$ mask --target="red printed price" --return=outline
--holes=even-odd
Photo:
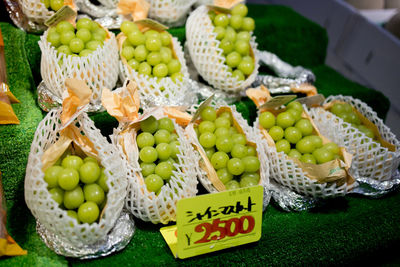
[[[215,240],[221,240],[226,236],[233,237],[239,234],[246,234],[252,232],[254,228],[255,224],[255,220],[253,216],[243,216],[239,218],[232,218],[228,220],[214,219],[212,224],[206,222],[198,225],[195,227],[195,231],[199,233],[206,231],[203,237],[197,241],[193,242],[196,244],[202,243],[206,243]],[[214,232],[218,232],[218,234],[211,236]]]

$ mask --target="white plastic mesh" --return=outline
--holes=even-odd
[[[173,47],[178,60],[181,64],[181,72],[183,75],[182,81],[177,80],[176,84],[170,77],[166,77],[159,80],[155,77],[150,77],[146,75],[140,74],[135,70],[134,70],[120,60],[120,70],[121,80],[125,81],[127,78],[135,81],[139,88],[139,92],[142,105],[147,106],[161,105],[172,106],[179,105],[184,102],[185,97],[189,88],[188,79],[189,81],[189,75],[182,48],[177,38],[173,37],[172,40]]]
[[[360,131],[332,113],[321,108],[315,108],[311,109],[310,113],[314,121],[321,131],[321,133],[347,149],[349,153],[353,154],[352,168],[356,169],[361,177],[365,177],[381,181],[389,180],[397,169],[400,163],[400,143],[392,132],[369,106],[363,102],[350,96],[345,96],[340,95],[327,97],[324,104],[337,100],[348,103],[357,109],[359,112],[376,125],[383,139],[395,146],[395,152],[388,151],[388,148],[384,147],[379,143],[368,137]],[[335,127],[335,131],[330,130]]]
[[[107,183],[109,190],[107,194],[107,203],[105,207],[104,214],[98,223],[86,224],[77,224],[75,220],[67,215],[66,210],[61,209],[56,202],[52,199],[51,195],[47,189],[47,184],[44,180],[44,174],[42,170],[42,157],[44,152],[54,143],[59,139],[59,132],[61,125],[60,119],[61,109],[50,111],[44,119],[39,124],[32,143],[26,170],[25,185],[25,200],[28,207],[36,219],[50,231],[64,238],[78,247],[91,244],[105,237],[108,231],[112,228],[122,209],[125,200],[127,184],[125,167],[119,157],[118,152],[95,127],[93,121],[85,114],[79,116],[75,122],[80,131],[92,141],[97,151],[101,164],[105,169],[105,173],[108,178]]]
[[[43,3],[39,0],[19,0],[21,4],[22,11],[27,17],[30,21],[43,25],[45,21],[49,19],[51,16],[55,14],[55,12],[51,10],[48,10]]]
[[[96,0],[100,3],[106,7],[113,9],[116,8],[119,2],[119,0]]]
[[[172,119],[174,123],[175,129],[178,136],[178,140],[180,144],[178,158],[174,164],[175,168],[169,182],[162,187],[158,196],[153,192],[148,191],[144,182],[144,178],[141,173],[141,169],[139,163],[139,157],[138,153],[129,157],[129,162],[119,141],[119,135],[121,128],[117,129],[112,136],[113,143],[121,153],[122,157],[127,163],[128,191],[125,204],[126,208],[136,216],[144,221],[150,221],[155,224],[160,223],[167,224],[168,222],[176,220],[176,207],[178,200],[195,196],[197,192],[197,178],[201,171],[198,165],[199,159],[199,155],[193,148],[184,135],[182,128]],[[137,138],[134,134],[131,138]]]
[[[104,43],[103,47],[99,48],[86,57],[75,57],[58,52],[47,40],[48,30],[40,37],[39,45],[42,53],[41,60],[41,75],[48,89],[61,99],[64,91],[66,90],[65,83],[65,78],[77,78],[86,82],[93,92],[90,103],[93,105],[101,105],[101,94],[104,87],[111,89],[115,86],[118,79],[118,75],[119,71],[118,66],[118,48],[115,36],[112,32],[109,32],[109,37]]]
[[[180,26],[185,24],[185,18],[189,11],[191,6],[195,3],[195,0],[147,0],[150,2],[149,17],[169,26]]]
[[[262,142],[266,150],[270,165],[270,176],[279,183],[300,194],[317,198],[328,198],[340,196],[344,196],[353,189],[356,183],[349,184],[345,183],[339,186],[334,182],[332,183],[318,183],[317,180],[311,179],[307,177],[307,173],[301,168],[283,152],[277,152],[276,147],[269,146],[266,140],[264,138]],[[326,128],[334,134],[339,134],[338,133],[331,124]],[[259,119],[257,118],[254,124],[257,131],[260,131],[259,127]],[[331,139],[334,143],[336,141]]]
[[[186,32],[187,46],[192,60],[199,74],[211,85],[216,88],[228,91],[238,92],[250,86],[257,76],[259,67],[257,55],[257,46],[254,35],[249,42],[254,54],[254,71],[243,81],[237,81],[228,70],[228,67],[225,63],[225,58],[223,55],[223,50],[219,47],[220,41],[216,39],[216,33],[214,33],[214,27],[208,15],[208,8],[205,6],[200,6],[190,14],[186,24]]]

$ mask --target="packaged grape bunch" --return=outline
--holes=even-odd
[[[395,173],[400,163],[400,142],[392,132],[369,106],[360,100],[349,96],[338,95],[329,97],[325,100],[320,108],[311,109],[311,114],[317,126],[320,127],[322,133],[331,138],[343,143],[350,153],[354,155],[352,164],[358,171],[360,177],[382,182],[390,180]],[[333,125],[339,130],[340,134],[335,136],[325,128],[329,125]]]
[[[147,109],[142,115],[138,114],[140,103],[138,88],[134,81],[127,80],[123,87],[111,92],[107,90],[103,91],[102,101],[109,114],[115,117],[120,123],[119,127],[115,129],[112,138],[112,142],[118,149],[127,165],[128,191],[125,207],[137,217],[145,221],[165,224],[176,219],[176,206],[179,199],[196,196],[197,190],[197,178],[200,172],[198,165],[198,156],[184,134],[183,128],[191,119],[190,115],[174,107],[158,107]]]
[[[253,89],[248,89],[246,93],[255,103],[259,109],[259,115],[255,123],[255,127],[260,131],[264,138],[264,143],[270,163],[270,169],[272,178],[281,184],[300,194],[316,198],[327,198],[345,195],[354,188],[355,182],[350,172],[352,155],[347,152],[345,148],[330,140],[321,134],[306,110],[299,102],[293,101],[282,107],[286,100],[278,101],[271,97],[268,91],[263,85],[259,88]],[[331,124],[327,130],[333,132],[337,131]]]
[[[150,0],[149,17],[169,26],[181,26],[185,24],[186,17],[189,12],[191,7],[197,0]]]
[[[90,101],[90,111],[97,111],[101,109],[101,91],[103,87],[110,88],[114,88],[118,78],[118,49],[115,35],[95,22],[87,18],[81,18],[74,25],[67,21],[62,21],[50,27],[40,38],[39,45],[42,53],[41,60],[41,73],[44,84],[39,85],[38,91],[39,95],[39,103],[42,108],[47,111],[61,103],[62,95],[66,90],[65,81],[68,78],[76,78],[84,80],[93,92]]]
[[[156,105],[182,105],[188,90],[188,83],[189,75],[181,46],[177,38],[173,37],[166,31],[166,27],[158,23],[147,20],[142,20],[135,23],[128,21],[124,21],[121,25],[121,32],[117,37],[121,56],[120,67],[122,79],[130,79],[136,82],[138,87],[143,107],[148,107]]]
[[[267,189],[269,182],[269,168],[268,159],[261,143],[261,135],[253,130],[236,110],[235,106],[213,105],[209,105],[209,101],[207,100],[199,106],[194,115],[192,121],[185,130],[192,143],[201,156],[200,166],[205,171],[205,175],[200,176],[200,181],[207,190],[211,193],[257,185],[261,185]],[[268,203],[270,198],[264,198],[264,208]]]
[[[126,168],[117,151],[100,132],[86,113],[90,97],[91,91],[83,81],[74,79],[67,79],[66,84],[68,92],[61,108],[51,110],[38,126],[31,147],[26,170],[25,185],[25,200],[28,207],[37,221],[37,230],[43,241],[56,252],[65,256],[80,257],[90,256],[94,257],[114,251],[117,246],[121,250],[128,242],[133,233],[131,226],[128,221],[118,230],[126,233],[125,240],[121,240],[125,245],[109,244],[116,240],[107,240],[108,236],[112,234],[118,240],[112,230],[120,218],[123,207],[127,189]]]
[[[202,78],[215,88],[230,92],[238,92],[250,86],[257,76],[259,67],[256,50],[257,46],[255,38],[252,34],[255,27],[254,19],[247,17],[247,7],[243,4],[239,4],[230,9],[213,6],[201,6],[191,13],[186,24],[186,31],[187,47],[192,61],[195,67]]]

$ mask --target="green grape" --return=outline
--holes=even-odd
[[[159,53],[161,58],[161,62],[167,64],[171,61],[172,57],[172,54],[170,50],[165,50],[170,48],[163,47],[161,48]]]
[[[133,47],[131,46],[127,46],[123,48],[121,52],[121,56],[125,58],[127,61],[133,58],[134,56],[135,51]]]
[[[45,171],[44,176],[44,180],[48,185],[49,188],[53,188],[58,186],[58,178],[60,174],[63,169],[61,166],[51,166]]]
[[[243,31],[239,32],[236,36],[237,41],[238,40],[242,40],[247,42],[248,43],[250,42],[251,36],[249,32],[245,31]]]
[[[61,163],[62,167],[67,168],[72,168],[76,170],[80,170],[79,169],[82,165],[83,164],[83,160],[78,156],[73,155],[69,155],[64,158]]]
[[[229,19],[227,15],[222,13],[221,13],[217,15],[216,15],[213,21],[213,22],[215,26],[226,27],[229,23]]]
[[[333,154],[332,152],[326,149],[322,148],[316,148],[312,154],[315,158],[318,164],[320,164],[328,162],[334,159]]]
[[[248,42],[244,40],[238,39],[235,43],[235,50],[240,54],[243,56],[245,56],[249,54],[250,48],[249,42]]]
[[[136,139],[137,144],[140,149],[146,146],[154,146],[155,142],[155,138],[154,137],[151,133],[147,132],[143,132],[139,134]]]
[[[175,133],[170,131],[170,142],[175,141],[177,141],[179,136]]]
[[[144,33],[146,37],[146,39],[151,37],[154,38],[159,39],[161,38],[160,33],[155,30],[149,30]]]
[[[134,46],[145,45],[145,42],[146,38],[144,34],[138,30],[132,30],[127,36],[127,40]]]
[[[159,78],[166,77],[168,74],[169,69],[166,64],[162,63],[157,65],[153,68],[153,75],[156,77],[161,77]]]
[[[300,162],[301,161],[305,163],[316,164],[316,160],[313,155],[306,153],[307,154],[303,154],[300,158]]]
[[[226,111],[220,114],[219,115],[218,117],[224,118],[228,119],[231,124],[232,124],[232,116],[230,112],[228,111]]]
[[[155,173],[156,164],[154,163],[147,163],[143,162],[140,164],[142,175],[145,177],[151,174]]]
[[[229,129],[231,125],[231,123],[229,119],[223,117],[219,117],[215,119],[215,127],[217,128],[221,128],[221,127]]]
[[[302,117],[300,116],[302,116],[302,112],[296,109],[291,108],[293,109],[288,109],[287,112],[291,114],[295,120],[295,122],[299,121]]]
[[[224,136],[229,136],[230,134],[229,129],[224,127],[219,127],[221,128],[217,128],[214,133],[217,138]]]
[[[249,17],[247,17],[243,18],[243,19],[241,27],[241,30],[251,32],[255,29],[255,24],[254,19],[253,19]]]
[[[65,45],[69,45],[70,41],[75,38],[75,33],[72,31],[65,31],[60,34],[60,40],[61,44]]]
[[[200,115],[202,120],[205,121],[215,121],[217,116],[215,109],[209,106],[207,106],[201,111]]]
[[[286,128],[284,132],[284,136],[286,140],[293,144],[295,144],[299,141],[300,141],[302,137],[302,133],[301,132],[298,128],[292,126],[287,128]]]
[[[242,3],[235,5],[231,12],[232,15],[239,15],[243,17],[245,17],[247,15],[248,11],[247,6],[244,4],[240,4]]]
[[[230,24],[229,24],[233,29],[238,30],[242,27],[243,21],[243,17],[239,15],[232,15],[230,18]]]
[[[242,162],[244,163],[245,167],[245,172],[256,172],[258,171],[260,167],[260,163],[259,159],[255,156],[244,156],[246,157],[242,158]]]
[[[137,26],[134,22],[126,20],[122,22],[120,28],[122,32],[126,35],[127,35],[133,31],[137,31],[139,30]]]
[[[78,219],[83,223],[88,223],[90,224],[94,222],[98,219],[100,211],[99,210],[98,205],[96,205],[96,203],[89,201],[88,201],[80,205],[80,206],[78,210]]]
[[[59,187],[57,187],[50,189],[49,192],[51,195],[52,199],[56,201],[57,204],[61,205],[63,202],[64,195],[64,191]]]
[[[295,119],[293,117],[289,112],[285,111],[277,115],[276,120],[276,124],[284,129],[291,126],[295,123]]]
[[[345,113],[349,113],[353,112],[353,109],[351,105],[347,103],[343,103],[342,106],[343,104],[343,112]]]
[[[230,53],[226,56],[226,63],[229,67],[234,68],[238,66],[241,61],[241,56],[238,52],[234,51]]]
[[[69,44],[69,46],[70,48],[73,53],[79,53],[84,49],[85,45],[84,43],[81,39],[77,38],[72,38]]]
[[[57,11],[63,7],[64,5],[64,0],[50,0],[50,8],[55,11]]]
[[[68,45],[62,45],[58,47],[57,50],[58,52],[63,53],[67,55],[71,55],[72,53]]]
[[[268,132],[272,139],[276,142],[282,139],[284,135],[284,129],[283,131],[282,127],[278,126],[273,126],[273,128],[272,126]]]
[[[181,72],[178,72],[174,73],[170,76],[173,82],[175,83],[179,81],[182,82],[183,80],[183,74]]]
[[[333,104],[330,110],[332,113],[338,116],[343,113],[344,113],[344,106],[340,103],[336,103],[334,104]]]
[[[139,153],[139,157],[143,162],[148,163],[152,163],[157,160],[158,156],[157,151],[154,147],[148,146],[143,148],[142,148]]]
[[[161,61],[161,57],[160,52],[150,52],[147,56],[147,63],[148,63],[153,66],[154,66],[160,63]]]
[[[85,57],[90,55],[93,51],[88,49],[83,49],[79,54],[80,57]]]
[[[260,125],[265,129],[269,129],[275,125],[276,120],[274,114],[270,112],[266,111],[267,112],[263,112],[260,114],[259,121]]]
[[[76,186],[73,190],[67,191],[64,192],[64,198],[63,203],[66,209],[77,209],[85,200],[84,194],[81,187],[80,186]],[[103,197],[104,197],[104,193],[102,189],[101,189],[103,193]],[[95,185],[99,187],[97,184]]]
[[[228,26],[226,29],[225,34],[225,39],[231,40],[234,44],[236,42],[237,36],[236,32],[232,27]]]
[[[148,53],[148,51],[144,45],[140,45],[135,48],[135,59],[140,62],[144,61],[147,57]]]
[[[56,48],[60,46],[61,43],[60,38],[60,34],[56,32],[52,32],[54,33],[48,33],[47,40],[50,44]]]
[[[217,175],[219,179],[220,179],[223,184],[225,184],[233,179],[233,175],[226,169],[228,168],[222,168],[217,170]]]
[[[220,26],[218,26],[214,28],[214,32],[216,33],[216,39],[218,40],[222,40],[224,38],[225,34],[225,28]]]
[[[79,32],[80,29],[86,29],[90,31],[92,26],[93,21],[91,19],[87,18],[82,18],[78,20],[76,24],[76,28]]]
[[[281,152],[281,151],[285,153],[286,154],[288,154],[290,152],[291,146],[290,148],[290,144],[286,139],[282,139],[278,141],[277,141],[275,145],[276,145],[276,148],[277,152]]]
[[[231,126],[233,127],[229,127],[229,131],[230,135],[232,135],[238,133],[238,132],[235,127]]]
[[[296,122],[295,126],[298,130],[299,129],[303,136],[307,136],[312,134],[313,130],[313,127],[311,123],[308,119],[300,119],[300,120]]]
[[[329,142],[331,143],[327,143],[323,145],[323,148],[329,151],[334,154],[338,154],[340,150],[337,144],[333,142]]]
[[[172,175],[172,165],[168,162],[165,161],[158,164],[155,169],[155,174],[159,176],[163,179],[165,180],[169,179]]]
[[[304,154],[308,154],[312,153],[315,149],[314,145],[313,140],[310,139],[306,137],[304,137],[296,144],[296,148],[300,153]]]
[[[240,188],[239,182],[235,180],[232,180],[230,181],[225,184],[226,190],[232,190]]]
[[[215,151],[214,147],[209,148],[205,149],[205,152],[208,159],[211,160],[212,155],[216,152]]]
[[[147,37],[145,43],[146,49],[150,51],[159,51],[162,45],[160,38],[155,37],[151,36],[149,37]]]
[[[232,52],[234,48],[234,43],[230,40],[226,38],[225,38],[223,39],[222,39],[219,46],[223,51],[224,55],[226,55]]]
[[[172,152],[171,149],[170,145],[167,143],[159,143],[156,147],[157,152],[160,160],[166,160],[170,157]]]
[[[100,177],[101,172],[100,168],[98,164],[94,162],[86,162],[79,169],[81,183],[82,182],[86,184],[93,183]]]
[[[216,16],[216,15],[215,11],[211,10],[208,12],[208,15],[211,21],[215,21],[214,20]]]
[[[58,183],[61,188],[65,190],[71,190],[77,186],[79,182],[79,175],[76,169],[70,168],[64,168],[60,173],[58,179]]]
[[[223,137],[218,137],[216,140],[216,148],[220,151],[222,151],[226,153],[230,153],[233,147],[233,143],[231,138],[228,136],[221,136]]]
[[[154,116],[151,116],[146,119],[140,122],[140,127],[143,132],[148,132],[152,134],[156,132],[158,128],[158,124],[159,124],[157,120]]]
[[[103,190],[104,192],[108,192],[109,190],[107,183],[107,178],[106,174],[102,170],[100,177],[96,182]]]
[[[97,50],[98,47],[102,47],[102,43],[100,41],[94,40],[92,40],[88,42],[85,45],[86,49],[92,50],[93,51]]]
[[[92,36],[91,40],[95,40],[100,42],[102,43],[104,42],[105,38],[102,33],[96,32],[92,32]]]
[[[211,121],[203,121],[199,124],[198,128],[200,133],[209,132],[214,133],[215,129],[216,128],[214,123]]]
[[[167,32],[165,31],[161,33],[160,36],[161,41],[163,46],[168,46],[171,42],[171,35]]]
[[[372,139],[376,138],[375,137],[375,135],[373,131],[367,127],[363,125],[362,126],[361,124],[359,128],[361,132],[362,132],[368,137]]]
[[[300,152],[295,149],[291,149],[287,155],[290,157],[295,158],[300,160],[301,156],[302,156]]]
[[[84,28],[79,30],[76,33],[76,37],[80,39],[85,43],[91,40],[91,34],[90,30]]]
[[[307,138],[309,138],[312,142],[314,146],[314,148],[320,148],[324,145],[323,144],[322,138],[316,135],[311,135],[306,137]]]
[[[135,59],[133,58],[131,59],[127,62],[130,67],[134,70],[138,70],[138,69],[140,65],[140,63]]]
[[[72,31],[72,32],[74,31],[74,27],[73,26],[70,22],[66,21],[62,21],[58,23],[56,27],[56,31],[60,34],[64,33],[62,32]]]
[[[230,173],[234,175],[240,175],[244,172],[245,168],[245,165],[241,159],[236,158],[232,158],[228,161],[227,166],[227,168]]]
[[[79,219],[76,211],[72,210],[67,210],[67,215],[72,218],[75,219],[78,224],[79,224]],[[73,226],[73,225],[74,224],[70,225]]]
[[[171,119],[167,117],[165,117],[158,120],[159,126],[158,124],[158,129],[164,129],[168,131],[172,134],[175,129],[174,125]]]
[[[247,140],[246,139],[245,135],[238,133],[234,133],[236,134],[233,134],[231,138],[232,138],[233,145],[234,144],[239,144],[246,145]]]
[[[147,189],[151,192],[155,192],[159,191],[164,184],[163,180],[159,175],[155,174],[151,174],[145,178],[145,182]]]
[[[246,146],[241,144],[234,144],[231,151],[231,156],[235,158],[243,158],[247,156],[247,152],[248,150]],[[218,143],[218,138],[217,141]]]
[[[239,70],[245,75],[249,75],[253,72],[254,68],[254,63],[250,61],[248,61],[242,60],[238,66],[238,70]]]
[[[232,76],[234,79],[235,77],[237,81],[241,81],[245,80],[245,77],[242,71],[238,69],[237,69],[232,72]]]
[[[83,161],[84,163],[89,162],[91,162],[98,163],[97,159],[91,156],[88,156],[84,158]]]
[[[348,118],[350,123],[357,125],[359,125],[361,122],[359,118],[355,112],[351,112],[349,113],[348,114]]]
[[[257,153],[256,148],[255,148],[251,146],[246,146],[247,150],[247,156],[257,156]]]
[[[254,186],[258,185],[258,180],[256,180],[253,178],[249,176],[245,176],[240,179],[240,187],[242,188]]]
[[[205,133],[200,134],[199,141],[201,145],[205,148],[210,148],[214,146],[216,142],[216,138],[214,134],[209,132],[205,132]]]
[[[41,0],[41,1],[45,6],[47,9],[50,8],[50,0]]]
[[[286,106],[288,110],[290,109],[294,109],[299,111],[302,112],[303,112],[303,107],[301,103],[297,101],[293,101],[291,102]]]
[[[157,130],[157,131],[154,135],[156,145],[160,144],[161,143],[169,143],[170,139],[170,132],[164,129],[159,129],[161,130]]]
[[[152,67],[146,62],[141,62],[139,66],[138,72],[143,75],[145,75],[150,76],[152,71]]]
[[[168,74],[171,75],[174,73],[179,72],[181,70],[181,66],[180,62],[176,59],[170,59],[172,60],[168,63],[167,67],[168,65]]]
[[[224,152],[220,151],[216,151],[211,157],[211,160],[210,160],[213,166],[216,170],[226,167],[229,160],[229,156]]]

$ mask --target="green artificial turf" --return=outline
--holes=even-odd
[[[0,126],[0,169],[3,174],[3,184],[7,201],[8,214],[7,227],[12,237],[29,253],[25,256],[0,258],[0,266],[120,266],[143,265],[151,266],[198,265],[237,265],[241,266],[264,265],[349,265],[363,263],[374,264],[389,262],[399,262],[394,249],[400,245],[400,194],[392,194],[381,199],[369,199],[364,197],[350,196],[329,201],[323,206],[314,210],[297,213],[287,213],[272,205],[268,206],[263,216],[262,236],[259,242],[185,260],[174,259],[158,230],[162,226],[135,220],[137,228],[130,244],[122,251],[101,259],[81,261],[57,255],[45,246],[36,233],[35,220],[26,206],[23,193],[25,170],[30,147],[36,127],[45,115],[37,105],[36,86],[40,81],[40,50],[37,43],[39,36],[25,33],[7,23],[0,23],[5,43],[7,70],[10,88],[15,95],[21,100],[21,104],[14,104],[13,108],[21,121],[20,125]],[[326,96],[333,94],[351,95],[365,101],[377,112],[380,117],[384,118],[390,106],[389,100],[379,92],[361,86],[348,80],[324,64],[327,42],[327,38],[325,30],[286,7],[250,5],[250,15],[256,19],[257,28],[255,32],[260,48],[276,53],[283,59],[294,65],[301,65],[311,68],[317,78],[316,86],[320,92]],[[104,112],[90,115],[104,136],[108,136],[117,125],[116,120]],[[250,123],[255,119],[256,110],[254,105],[249,99],[245,98],[236,104],[237,108]],[[183,42],[185,32],[184,28],[178,28],[169,30]]]

